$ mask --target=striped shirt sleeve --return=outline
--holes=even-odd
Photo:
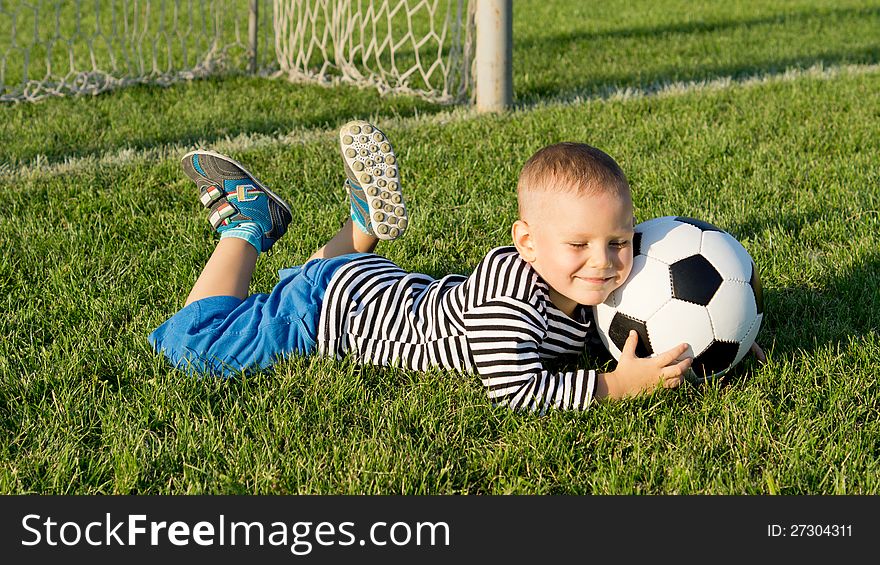
[[[547,334],[547,320],[530,303],[506,297],[499,297],[468,310],[464,316],[467,339],[478,375],[494,403],[509,406],[515,410],[545,413],[549,408],[583,410],[587,408],[593,399],[596,383],[596,371],[580,369],[572,371],[551,372],[544,368],[537,348]]]

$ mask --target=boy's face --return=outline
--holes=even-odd
[[[551,298],[556,306],[571,316],[577,304],[594,305],[604,302],[612,291],[622,285],[631,271],[633,259],[632,241],[634,220],[631,199],[610,194],[580,195],[573,193],[547,193],[538,195],[523,213],[525,217],[514,224],[514,240],[521,254],[551,287]]]

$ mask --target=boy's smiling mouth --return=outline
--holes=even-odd
[[[589,284],[601,286],[614,279],[614,276],[604,277],[584,277],[576,276],[575,278]]]

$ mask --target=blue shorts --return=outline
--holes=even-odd
[[[231,296],[215,296],[196,301],[184,307],[150,334],[148,338],[155,350],[163,353],[173,365],[191,374],[211,374],[221,376],[231,376],[266,368],[284,355],[312,353],[316,347],[317,330],[324,294],[333,275],[339,267],[364,254],[351,254],[329,259],[314,259],[303,265],[279,271],[279,281],[269,294],[253,294],[244,300]]]

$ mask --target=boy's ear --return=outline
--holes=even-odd
[[[531,263],[536,260],[536,252],[532,235],[528,223],[520,219],[513,223],[512,228],[512,238],[515,246],[524,261]]]

